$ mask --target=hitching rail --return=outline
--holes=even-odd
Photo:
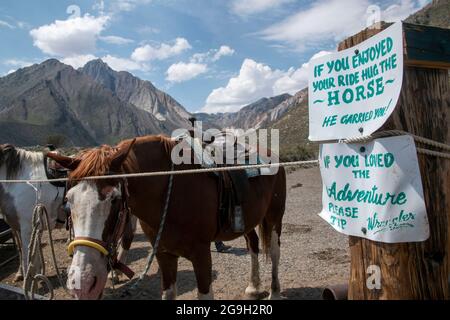
[[[125,174],[86,177],[79,180],[93,180],[112,179],[125,178],[148,177],[156,176],[175,175],[189,174],[206,173],[215,172],[232,171],[248,169],[266,168],[283,167],[298,166],[318,164],[318,160],[310,160],[306,161],[284,162],[279,163],[269,164],[230,166],[226,167],[220,167],[195,169],[168,171],[149,172]],[[62,182],[68,181],[68,178],[61,178],[59,179],[47,179],[25,180],[0,180],[0,183],[39,183]]]
[[[215,172],[231,171],[249,169],[299,166],[316,164],[320,161],[317,160],[304,161],[284,162],[271,164],[244,165],[196,169],[169,171],[150,172],[126,174],[124,174],[86,177],[79,180],[96,180],[122,178],[146,177],[172,175],[191,174]],[[445,150],[443,152],[436,151],[422,148],[417,148],[417,152],[432,156],[450,159],[450,145],[442,143],[429,139],[411,134],[407,132],[399,130],[388,130],[386,131],[377,132],[370,135],[345,139],[344,140],[321,142],[322,143],[338,142],[351,144],[352,143],[365,143],[377,138],[405,135],[411,135],[416,142]],[[62,178],[58,179],[48,179],[26,180],[0,180],[0,183],[40,183],[61,182],[65,182],[69,180],[68,178]]]

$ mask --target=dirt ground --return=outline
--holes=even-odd
[[[317,215],[321,208],[321,195],[322,189],[319,169],[315,167],[307,169],[299,169],[288,174],[288,196],[281,240],[281,254],[279,272],[282,294],[285,299],[320,299],[322,291],[325,286],[346,282],[349,274],[348,238],[335,231]],[[250,257],[247,253],[244,237],[225,244],[233,247],[228,253],[217,253],[213,244],[211,247],[213,263],[213,287],[215,299],[243,299],[245,288],[249,282],[250,270]],[[137,288],[131,289],[135,280],[129,281],[123,279],[113,289],[109,280],[105,290],[104,299],[160,299],[160,281],[156,259],[146,279]],[[197,299],[196,282],[191,263],[184,259],[179,259],[178,281],[178,299]],[[143,271],[150,248],[149,244],[139,228],[129,255],[129,265],[138,275]],[[55,244],[59,267],[64,270],[70,265],[70,259],[66,252],[66,231],[54,231]],[[47,274],[55,287],[55,295],[57,299],[70,299],[71,297],[59,286],[49,254],[50,249],[47,245],[44,250],[46,252]],[[12,280],[18,267],[18,258],[0,269],[0,283],[21,287],[22,283],[14,284]],[[262,288],[266,291],[263,297],[268,296],[271,276],[271,263],[260,256]],[[0,247],[0,263],[15,253],[12,248]]]

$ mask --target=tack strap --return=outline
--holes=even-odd
[[[112,267],[113,269],[121,271],[126,276],[130,279],[132,279],[135,274],[129,267],[120,261],[116,259],[115,262],[112,263]]]

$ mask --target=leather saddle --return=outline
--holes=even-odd
[[[46,174],[47,179],[52,180],[52,179],[56,179],[67,178],[68,174],[68,169],[64,168],[54,161],[48,158],[46,154],[44,153],[43,163]],[[65,188],[66,186],[66,182],[62,181],[54,181],[49,183],[58,188]],[[52,152],[56,151],[56,148],[52,145],[47,145],[47,148]]]
[[[245,222],[243,208],[244,203],[250,187],[247,175],[244,170],[238,170],[232,171],[219,172],[217,176],[220,202],[219,211],[219,230],[236,233],[244,232],[245,228]]]
[[[236,233],[244,232],[245,226],[243,207],[250,188],[248,171],[244,170],[231,170],[233,171],[214,172],[213,175],[218,179],[218,189],[220,202],[219,207],[219,230]],[[215,144],[215,150],[220,150],[221,154],[220,163],[215,163],[212,158],[201,165],[205,167],[220,167],[235,166],[238,158],[244,156],[247,160],[249,157],[249,149],[242,145],[238,144],[234,136],[231,138],[227,132],[223,132],[223,136],[218,139],[212,139],[202,136],[202,150]],[[233,150],[226,150],[225,145],[226,140],[233,139]],[[232,156],[226,153],[232,151]],[[191,131],[191,137],[194,136],[193,131]]]

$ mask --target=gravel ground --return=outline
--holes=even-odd
[[[315,167],[291,172],[288,176],[288,196],[281,240],[281,254],[279,272],[283,298],[289,299],[320,299],[322,290],[326,286],[346,282],[349,274],[348,238],[336,232],[317,215],[321,208],[321,182],[319,169]],[[216,299],[243,299],[245,288],[248,284],[250,272],[250,257],[247,253],[244,237],[225,243],[233,248],[227,253],[217,253],[212,244],[213,274],[213,291]],[[133,283],[124,279],[112,289],[111,283],[107,283],[104,299],[160,299],[160,280],[156,261],[152,266],[146,281],[135,290],[129,290]],[[195,276],[190,262],[180,258],[178,272],[178,299],[196,299],[197,295]],[[140,273],[144,268],[149,250],[149,244],[139,228],[129,256],[129,265],[136,273]],[[66,251],[66,231],[54,231],[55,245],[60,268],[65,269],[71,263]],[[59,286],[49,255],[50,248],[46,246],[47,273],[55,287],[55,295],[57,299],[68,299],[72,298]],[[262,287],[265,291],[261,298],[267,297],[270,287],[271,263],[260,256]],[[12,282],[18,264],[17,260],[0,269],[0,283],[11,285],[22,286]],[[2,247],[0,251],[0,263],[13,254],[14,250]]]

